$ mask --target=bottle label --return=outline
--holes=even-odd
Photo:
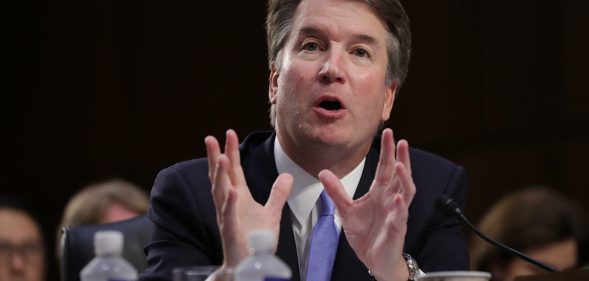
[[[275,277],[268,277],[264,278],[264,281],[289,281],[290,279]]]

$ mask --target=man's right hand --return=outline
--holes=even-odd
[[[223,245],[224,262],[219,273],[232,271],[238,264],[248,256],[247,238],[250,231],[256,229],[272,229],[278,239],[282,209],[290,193],[294,179],[290,174],[280,174],[274,184],[267,203],[263,206],[256,202],[252,197],[246,182],[240,160],[239,144],[237,134],[232,130],[228,130],[226,134],[225,151],[221,153],[219,143],[216,138],[209,136],[205,138],[209,168],[209,176],[212,186],[212,193],[216,211],[217,220]],[[220,277],[227,274],[215,274]],[[215,278],[218,280],[226,278]]]

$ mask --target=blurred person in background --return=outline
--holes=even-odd
[[[71,198],[65,208],[60,225],[60,229],[64,227],[71,227],[80,225],[103,224],[116,222],[128,219],[144,214],[147,210],[149,206],[149,199],[147,193],[133,183],[119,179],[114,179],[91,185],[86,187]]]
[[[527,188],[523,190],[509,195],[498,202],[488,211],[479,224],[480,230],[491,237],[521,252],[554,268],[558,271],[573,269],[585,264],[587,260],[587,238],[586,231],[583,221],[586,217],[579,205],[550,188],[541,186]],[[479,238],[473,236],[470,247],[471,266],[473,270],[489,271],[492,275],[492,280],[499,281],[510,281],[519,276],[543,273],[543,270],[507,253]]]
[[[62,229],[65,227],[72,227],[86,225],[104,224],[117,222],[129,219],[145,214],[149,206],[149,199],[147,193],[138,186],[128,181],[120,179],[113,179],[89,185],[74,195],[69,201],[66,206],[60,223],[58,227],[57,242],[57,252],[58,259],[61,254],[61,243]]]
[[[32,214],[31,210],[21,201],[16,198],[0,195],[0,281],[41,281],[45,280],[46,267],[45,252],[42,231],[39,223]]]

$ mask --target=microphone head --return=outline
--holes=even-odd
[[[436,206],[441,210],[445,212],[450,215],[455,216],[455,215],[462,216],[463,214],[462,210],[461,210],[459,205],[452,199],[446,195],[442,194],[437,198],[436,202]]]

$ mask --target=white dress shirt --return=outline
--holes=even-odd
[[[278,173],[288,173],[292,175],[294,179],[292,190],[287,201],[291,211],[291,218],[294,237],[296,245],[301,281],[305,281],[310,237],[312,233],[312,229],[318,217],[320,205],[319,196],[323,190],[323,186],[317,177],[308,173],[295,163],[285,152],[281,146],[277,138],[275,138],[274,147],[274,153],[276,165]],[[349,196],[353,197],[361,177],[365,162],[364,158],[352,171],[340,180]],[[341,231],[341,220],[338,211],[336,207],[335,222],[339,234]]]

